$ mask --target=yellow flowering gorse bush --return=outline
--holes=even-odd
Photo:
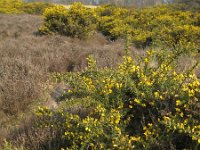
[[[131,36],[131,43],[138,48],[145,48],[149,46],[158,46],[172,48],[181,47],[185,47],[186,50],[191,50],[199,51],[199,38],[200,34],[199,19],[199,11],[195,10],[194,11],[187,9],[187,6],[179,4],[173,5],[165,5],[152,7],[127,9],[109,5],[100,6],[96,8],[92,9],[85,8],[81,3],[74,3],[69,10],[60,9],[59,13],[56,9],[56,7],[51,9],[52,15],[50,12],[47,16],[49,9],[42,15],[45,17],[44,30],[40,30],[45,32],[45,30],[62,34],[73,37],[77,37],[79,38],[88,36],[91,33],[96,30],[96,31],[100,32],[111,40],[115,40],[119,38],[125,38],[127,34]],[[57,11],[57,17],[54,16]],[[63,15],[64,12],[65,18]]]
[[[42,14],[44,10],[45,9],[49,7],[52,7],[53,5],[53,4],[42,2],[33,2],[27,3],[22,0],[1,0],[0,3],[0,13],[11,14],[19,14],[23,13],[34,14]]]
[[[168,148],[171,149],[175,148],[180,149],[193,149],[199,146],[200,138],[199,117],[200,81],[193,72],[195,67],[187,72],[178,72],[175,66],[174,61],[178,54],[170,51],[162,51],[148,50],[145,56],[136,61],[130,56],[125,56],[123,62],[115,69],[100,69],[96,66],[96,62],[93,56],[88,57],[88,66],[84,71],[76,73],[56,74],[52,77],[58,81],[65,81],[69,88],[68,92],[65,92],[60,100],[63,106],[57,110],[52,110],[45,108],[38,110],[37,115],[39,119],[38,127],[43,128],[49,128],[53,131],[59,131],[60,137],[59,148],[68,149],[143,149],[164,149]]]
[[[68,36],[72,37],[76,37],[82,39],[87,37],[93,34],[95,27],[95,17],[93,13],[93,10],[91,9],[86,8],[85,6],[80,3],[74,3],[70,8],[68,11],[63,5],[58,5],[54,7],[48,8],[45,11],[43,15],[45,21],[43,26],[39,29],[40,33],[46,34],[59,33],[59,34]]]

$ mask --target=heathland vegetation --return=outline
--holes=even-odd
[[[198,0],[25,0],[23,1],[30,2],[51,2],[65,4],[71,4],[75,2],[80,2],[86,5],[98,5],[109,4],[116,5],[131,6],[135,6],[139,7],[144,6],[150,6],[158,4],[168,4],[177,2],[181,3],[179,2],[188,3],[186,4],[191,3],[195,4],[193,5],[200,4],[200,1]]]
[[[147,149],[187,149],[196,150],[200,148],[200,102],[200,70],[199,66],[200,56],[200,15],[198,7],[191,7],[187,4],[175,4],[136,8],[105,5],[94,8],[86,8],[82,3],[74,3],[68,10],[62,5],[43,3],[26,3],[19,0],[1,0],[0,5],[0,54],[0,141],[1,149],[6,150],[16,149],[41,150],[114,149],[118,150]]]

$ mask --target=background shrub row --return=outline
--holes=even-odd
[[[11,14],[27,13],[30,14],[42,14],[45,8],[47,8],[53,6],[53,4],[42,2],[36,2],[26,3],[22,1],[24,0],[1,0],[0,3],[0,13]]]
[[[138,48],[145,48],[153,45],[171,48],[182,47],[189,47],[191,52],[193,50],[200,51],[199,39],[200,33],[200,14],[198,9],[189,9],[187,5],[182,4],[164,5],[152,7],[138,8],[123,8],[107,5],[91,9],[87,8],[80,3],[75,3],[67,10],[64,6],[38,2],[29,3],[25,3],[21,0],[2,0],[0,3],[0,13],[16,13],[43,14],[45,20],[44,25],[39,29],[40,33],[45,34],[59,33],[59,34],[82,39],[89,37],[96,31],[100,32],[111,40],[115,40],[119,38],[125,38],[129,35],[131,43]]]
[[[127,34],[130,38],[130,42],[134,44],[138,48],[145,48],[153,45],[166,47],[170,48],[190,46],[190,50],[194,50],[199,51],[200,21],[200,15],[198,11],[188,10],[185,5],[166,5],[136,9],[129,9],[123,8],[107,5],[98,7],[93,9],[89,9],[85,7],[80,3],[74,3],[71,8],[67,10],[62,6],[57,6],[50,8],[46,9],[44,13],[45,22],[43,27],[39,30],[43,33],[57,33],[73,37],[84,38],[89,36],[96,31],[100,32],[111,40],[115,40],[119,38],[126,38]]]

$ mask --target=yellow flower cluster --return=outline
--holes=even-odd
[[[51,15],[58,15],[58,14],[62,16],[66,16],[67,15],[67,11],[65,7],[62,5],[55,5],[54,7],[46,8],[43,14],[46,18],[47,20],[50,16],[51,18]]]
[[[61,121],[53,120],[53,116],[58,115],[57,112],[53,112],[52,115],[39,115],[44,121],[46,126],[52,128],[61,127],[63,132],[64,138],[70,143],[67,148],[77,149],[89,147],[92,149],[114,149],[118,148],[125,149],[150,149],[154,146],[161,146],[166,147],[164,143],[173,141],[176,144],[176,138],[188,136],[190,147],[195,147],[199,141],[199,106],[198,101],[200,98],[200,81],[194,73],[190,72],[181,72],[176,70],[172,61],[177,54],[172,52],[168,52],[151,50],[146,52],[146,55],[138,61],[136,56],[135,61],[128,55],[124,57],[123,61],[118,68],[112,69],[105,68],[101,69],[97,68],[96,62],[91,56],[88,60],[88,66],[83,72],[63,74],[54,76],[60,80],[67,81],[71,91],[73,92],[66,96],[66,111],[61,111],[58,118],[61,116]],[[50,123],[47,123],[43,116],[47,117]],[[66,112],[71,110],[71,115]],[[174,148],[179,145],[173,144]],[[160,144],[155,145],[155,141]],[[182,146],[187,148],[187,144]]]

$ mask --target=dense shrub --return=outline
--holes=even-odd
[[[97,30],[103,33],[103,35],[108,36],[111,40],[115,40],[120,37],[123,37],[126,33],[126,28],[127,28],[125,23],[124,22],[124,18],[127,17],[128,13],[128,10],[126,9],[121,8],[114,6],[109,5],[105,5],[105,6],[98,7],[96,11],[97,15],[98,25]]]
[[[68,11],[64,6],[58,6],[60,5],[50,8],[46,9],[44,13],[45,21],[44,25],[40,28],[40,32],[43,33],[58,33],[62,35],[71,36],[69,37],[85,38],[89,36],[94,32],[95,26],[94,22],[95,20],[92,9],[89,9],[85,7],[80,3],[74,3],[70,8]]]
[[[23,6],[22,11],[23,9],[24,13],[33,14],[38,14],[36,15],[42,14],[43,14],[43,13],[46,8],[53,7],[54,5],[49,3],[41,2],[33,2],[31,3],[24,3]]]
[[[187,45],[191,51],[192,50],[200,51],[199,42],[200,28],[199,26],[187,25],[178,25],[171,28],[163,27],[157,35],[156,39],[158,43],[164,44],[165,46],[172,47],[172,46],[174,47],[182,45],[186,47]]]
[[[135,9],[129,10],[117,8],[110,6],[103,7],[97,8],[97,12],[100,12],[98,20],[99,22],[99,31],[105,35],[112,39],[116,39],[122,37],[128,33],[132,36],[132,42],[136,47],[140,48],[144,48],[153,44],[159,46],[166,46],[170,47],[176,46],[181,44],[185,46],[190,45],[193,47],[191,48],[199,49],[199,31],[200,31],[198,23],[198,17],[199,13],[190,11],[184,9],[184,6],[180,5],[163,5],[165,6],[147,7],[149,8]]]
[[[149,46],[159,46],[171,48],[179,47],[180,45],[188,48],[189,49],[194,49],[199,50],[199,38],[200,34],[199,19],[199,12],[195,10],[188,10],[185,5],[178,4],[174,5],[165,5],[152,7],[128,9],[109,5],[100,6],[95,9],[86,9],[83,5],[79,3],[75,3],[69,10],[65,10],[63,6],[56,6],[55,8],[47,9],[45,13],[44,12],[45,21],[44,25],[40,31],[44,33],[57,33],[73,37],[77,37],[79,38],[88,36],[88,34],[94,31],[95,27],[94,23],[96,24],[97,30],[107,37],[111,40],[115,40],[119,38],[125,38],[127,34],[131,36],[131,43],[138,48],[145,48]]]
[[[1,0],[0,3],[0,13],[4,13],[8,14],[15,13],[22,13],[23,4],[22,0]]]
[[[11,14],[18,14],[22,13],[35,14],[42,14],[44,10],[45,9],[49,7],[52,7],[53,5],[53,4],[41,2],[37,2],[27,3],[23,2],[23,0],[1,0],[0,3],[0,13]]]
[[[48,138],[48,142],[43,141],[39,144],[41,149],[50,144],[49,148],[66,149],[158,149],[198,149],[200,141],[199,115],[198,111],[200,106],[199,102],[200,96],[200,82],[193,72],[196,66],[185,72],[177,72],[174,63],[179,54],[174,52],[149,50],[145,56],[134,61],[130,56],[125,56],[123,61],[117,69],[100,69],[96,67],[96,61],[91,55],[88,59],[88,68],[82,72],[61,74],[55,74],[53,78],[59,81],[67,81],[68,91],[63,93],[61,105],[57,110],[51,110],[45,107],[43,108],[40,107],[36,113],[38,120],[36,124],[37,128],[43,130],[48,129],[49,134],[56,138]]]

